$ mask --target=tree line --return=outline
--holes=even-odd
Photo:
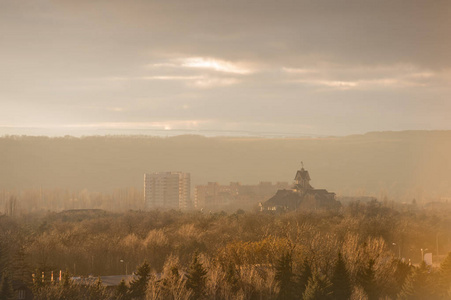
[[[16,217],[0,216],[0,269],[4,283],[12,279],[25,282],[34,289],[36,299],[62,299],[61,293],[73,293],[88,298],[92,293],[99,299],[347,299],[446,299],[450,297],[451,275],[451,217],[448,211],[398,210],[374,201],[369,203],[352,203],[337,210],[305,211],[277,214],[238,211],[230,214],[170,211],[133,211],[117,213],[100,210],[72,210],[59,213],[31,214]],[[134,270],[136,276],[130,284],[123,283],[113,291],[104,289],[101,283],[87,287],[81,287],[68,279],[51,283],[50,272],[84,276],[124,275],[128,270],[129,275]],[[433,266],[428,266],[422,262],[421,250],[434,253]],[[44,284],[33,282],[31,274],[42,274],[46,274]]]

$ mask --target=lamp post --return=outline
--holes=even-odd
[[[438,239],[439,233],[438,231],[436,234],[436,245],[437,259],[439,256],[439,243]]]
[[[125,275],[128,275],[128,262],[125,262]],[[124,264],[124,260],[122,259],[120,259],[120,263]]]
[[[401,259],[401,250],[400,245],[397,244],[393,242],[392,245],[394,246],[398,246],[398,259]]]
[[[420,251],[421,249],[421,262],[424,262],[424,251],[425,251],[429,250],[427,248],[425,249],[421,248]]]

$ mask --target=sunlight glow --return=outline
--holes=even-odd
[[[251,73],[251,70],[241,67],[236,64],[231,63],[226,61],[209,58],[195,57],[190,58],[182,59],[182,64],[180,65],[184,67],[195,68],[200,68],[209,69],[221,72],[231,73],[238,74],[247,74]]]
[[[62,127],[69,128],[88,128],[111,129],[155,129],[172,130],[173,128],[182,129],[196,129],[200,125],[208,122],[204,120],[169,120],[162,122],[158,121],[154,122],[104,122],[98,123],[76,124],[72,124],[62,125]]]
[[[307,69],[293,68],[283,67],[282,70],[283,72],[295,74],[303,74],[312,73],[316,73],[319,71],[312,69]]]
[[[182,80],[195,80],[203,78],[202,76],[150,76],[146,77],[141,77],[141,79],[146,80],[169,80],[167,81],[175,80],[173,81]]]

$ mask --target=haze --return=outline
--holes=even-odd
[[[183,136],[167,138],[135,137],[94,137],[76,138],[14,137],[0,139],[0,189],[17,192],[29,189],[66,189],[70,191],[86,190],[93,192],[110,192],[120,188],[132,187],[142,192],[143,174],[147,172],[176,171],[190,172],[192,186],[213,182],[227,184],[238,181],[244,184],[257,184],[261,181],[281,181],[291,183],[302,159],[310,173],[313,186],[330,190],[341,196],[374,196],[382,200],[386,197],[397,202],[417,200],[422,203],[440,200],[451,196],[451,163],[449,154],[451,150],[451,131],[436,132],[422,132],[376,133],[338,138],[275,139],[263,138],[207,138],[199,136]]]
[[[61,299],[132,300],[155,299],[451,299],[451,1],[443,0],[0,0],[0,299]]]
[[[451,62],[451,4],[447,1],[202,1],[2,1],[0,12],[0,134],[57,135],[123,134],[128,133],[175,135],[181,132],[194,132],[206,135],[260,135],[305,136],[341,135],[390,130],[438,130],[449,129]]]

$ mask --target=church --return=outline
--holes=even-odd
[[[278,190],[274,196],[265,202],[260,204],[261,211],[286,211],[307,210],[326,209],[337,208],[341,206],[340,202],[335,199],[335,193],[329,192],[325,189],[316,189],[312,187],[310,183],[311,179],[308,171],[304,169],[302,162],[302,166],[301,169],[297,171],[295,178],[294,177],[295,182],[292,189],[286,189]]]

